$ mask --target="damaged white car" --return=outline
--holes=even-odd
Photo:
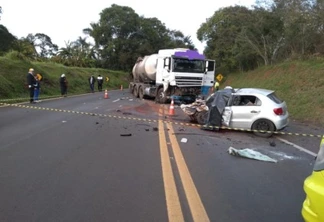
[[[259,136],[268,137],[272,135],[274,131],[282,130],[284,128],[288,125],[289,114],[288,114],[286,102],[277,97],[274,91],[265,89],[253,88],[249,88],[233,89],[230,87],[218,91],[212,94],[205,100],[197,100],[193,103],[188,105],[181,105],[181,109],[190,117],[191,121],[196,122],[201,125],[204,125],[205,129],[213,127],[218,129],[223,126],[230,128],[235,128],[247,130],[253,130],[254,133]]]

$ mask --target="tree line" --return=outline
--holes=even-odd
[[[232,6],[219,9],[201,25],[197,32],[197,38],[207,44],[204,53],[209,59],[215,59],[218,71],[225,73],[236,71],[247,71],[263,65],[269,65],[289,59],[303,58],[324,54],[324,0],[263,0],[248,8],[243,6]],[[66,42],[64,47],[60,48],[52,42],[51,38],[43,33],[30,34],[24,38],[18,39],[9,32],[6,27],[0,24],[0,55],[13,52],[18,57],[24,59],[55,62],[70,66],[107,68],[112,69],[130,71],[134,63],[138,57],[154,53],[163,48],[185,48],[196,49],[190,36],[186,36],[179,30],[170,30],[158,18],[147,18],[140,16],[130,7],[113,4],[112,6],[101,11],[99,21],[91,24],[81,31],[86,35],[71,42]],[[3,10],[0,5],[0,17]],[[87,40],[92,38],[92,42]]]

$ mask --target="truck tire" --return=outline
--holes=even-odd
[[[129,91],[132,95],[133,93],[133,89],[134,89],[132,84],[130,82],[129,87]]]
[[[163,92],[163,87],[159,88],[157,95],[156,101],[159,103],[164,104],[167,102],[167,99]]]
[[[133,92],[134,97],[137,98],[138,98],[139,94],[138,89],[138,85],[134,85]]]
[[[138,92],[139,96],[140,99],[144,99],[144,91],[143,86],[139,86]]]

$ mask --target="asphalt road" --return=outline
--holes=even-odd
[[[160,105],[148,100],[132,99],[131,95],[125,91],[109,91],[109,99],[104,99],[103,93],[97,93],[51,100],[23,107],[0,107],[0,221],[159,221],[226,221],[271,222],[276,221],[295,222],[302,221],[300,210],[305,196],[303,190],[303,181],[311,173],[314,161],[314,156],[299,150],[296,146],[315,152],[319,145],[319,138],[299,137],[286,135],[265,139],[246,132],[236,132],[225,130],[218,132],[203,131],[194,126],[186,126],[179,123],[188,123],[188,119],[177,106],[173,117],[168,115],[168,105]],[[240,148],[252,148],[277,160],[277,163],[258,161],[229,155],[227,151],[229,147]],[[303,133],[317,133],[322,129],[312,129],[293,123],[287,130]],[[311,132],[300,132],[300,130],[315,130]],[[294,144],[288,144],[282,141],[289,141]]]

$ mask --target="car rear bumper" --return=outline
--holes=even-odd
[[[324,210],[323,212],[324,206],[324,178],[323,171],[319,172],[313,172],[312,175],[307,178],[306,179],[304,183],[304,190],[306,194],[306,197],[303,203],[302,211],[302,215],[305,221],[308,222],[317,222],[324,221]]]
[[[282,118],[278,119],[275,121],[274,122],[275,125],[277,130],[281,130],[288,126],[289,121],[288,117],[286,118]]]

